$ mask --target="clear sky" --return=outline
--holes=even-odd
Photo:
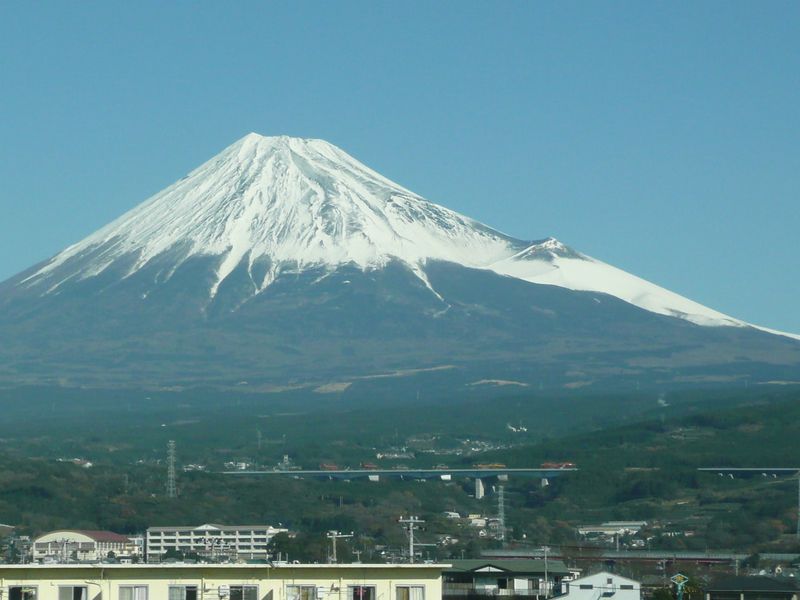
[[[411,190],[517,237],[535,239],[552,235],[580,250],[728,314],[763,325],[800,333],[800,2],[488,2],[290,1],[272,2],[28,2],[0,1],[0,281],[57,252],[155,193],[248,132],[324,138]]]

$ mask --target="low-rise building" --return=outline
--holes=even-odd
[[[168,551],[194,554],[214,560],[265,560],[269,559],[268,544],[277,533],[288,532],[288,529],[266,525],[234,525],[204,524],[196,527],[151,527],[147,529],[146,540],[146,556],[148,562],[159,562]]]
[[[729,576],[717,580],[708,585],[705,590],[705,600],[797,600],[800,596],[800,586],[795,578],[785,577],[753,576]]]
[[[570,576],[570,572],[562,561],[528,559],[504,560],[471,559],[473,560],[452,560],[452,565],[443,573],[443,595],[445,599],[452,600],[467,597],[471,600],[485,596],[491,597],[498,596],[551,596],[560,592],[562,581]]]
[[[58,530],[47,533],[36,538],[32,542],[32,559],[37,562],[94,562],[104,560],[110,557],[132,557],[140,555],[140,548],[127,536],[108,531],[90,530]]]
[[[641,600],[641,587],[640,582],[608,572],[600,572],[578,578],[572,581],[564,582],[563,593],[557,600],[595,600],[602,599],[625,600]]]
[[[310,600],[440,600],[442,591],[442,570],[446,565],[424,564],[399,565],[381,564],[304,565],[188,564],[140,564],[136,565],[0,565],[0,596],[5,600]]]
[[[577,528],[578,535],[589,537],[594,536],[604,536],[609,537],[636,534],[643,528],[647,526],[647,521],[609,521],[598,525],[584,525]]]

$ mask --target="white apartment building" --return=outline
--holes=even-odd
[[[146,534],[146,557],[148,562],[159,562],[165,553],[170,550],[195,553],[208,558],[220,560],[266,560],[268,556],[268,544],[275,534],[289,531],[284,528],[277,528],[270,525],[232,525],[205,524],[195,527],[149,527]]]

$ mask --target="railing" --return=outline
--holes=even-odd
[[[462,598],[466,597],[478,599],[489,597],[523,597],[528,598],[541,596],[545,595],[542,590],[532,589],[523,589],[477,588],[470,585],[462,586],[447,584],[443,590],[442,594],[444,598],[451,596]]]

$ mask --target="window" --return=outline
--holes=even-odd
[[[310,585],[287,585],[286,590],[286,594],[287,600],[316,600],[317,596],[317,590],[316,586]]]
[[[239,585],[230,586],[230,600],[257,600],[258,594],[258,590],[257,586]]]
[[[348,600],[376,600],[375,586],[349,586]]]
[[[581,589],[593,589],[593,585],[591,584],[580,584],[579,587]]]
[[[9,600],[36,600],[37,596],[37,588],[29,586],[9,586]]]
[[[198,590],[197,586],[170,586],[168,593],[168,600],[198,600]]]
[[[633,590],[634,588],[634,586],[629,584],[622,584],[621,586],[620,584],[620,589],[625,590]]]
[[[58,600],[87,600],[88,595],[86,586],[60,586],[58,589]]]
[[[424,586],[396,586],[396,600],[425,600]]]
[[[119,600],[147,600],[148,596],[148,590],[147,586],[137,585],[121,585],[119,588]]]

